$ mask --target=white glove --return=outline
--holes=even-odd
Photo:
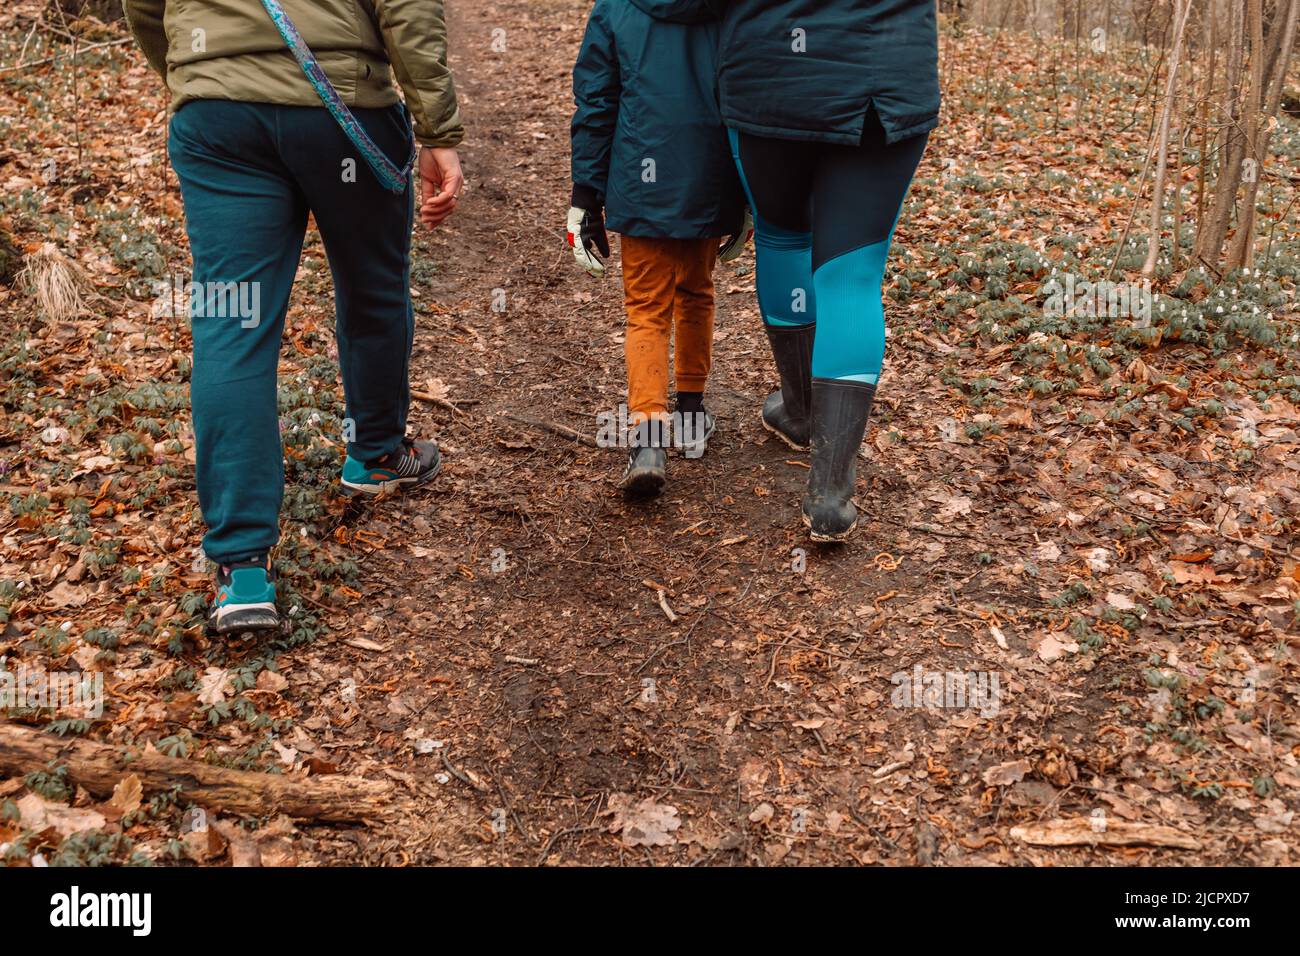
[[[725,241],[719,249],[718,258],[720,262],[729,262],[739,257],[748,241],[753,236],[754,228],[751,210],[746,206],[743,222],[740,230]]]
[[[577,207],[570,207],[567,217],[566,230],[567,241],[579,266],[594,277],[603,278],[605,274],[605,265],[595,253],[597,247],[607,257],[610,253],[607,236],[605,231],[602,217]]]

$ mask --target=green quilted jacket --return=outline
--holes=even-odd
[[[399,100],[393,84],[394,73],[411,112],[417,140],[427,146],[454,146],[464,138],[452,78],[446,66],[447,34],[442,0],[281,0],[282,5],[347,105],[361,108],[390,106]],[[172,109],[194,99],[222,99],[295,105],[321,105],[318,95],[287,48],[259,0],[123,0],[130,28],[152,67],[164,77],[172,95]]]

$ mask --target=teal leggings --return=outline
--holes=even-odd
[[[199,502],[208,528],[203,549],[213,562],[228,564],[265,554],[277,542],[284,476],[277,403],[277,367],[290,292],[300,258],[309,212],[320,230],[334,281],[337,341],[351,435],[348,453],[365,462],[394,450],[404,437],[409,400],[408,367],[414,329],[408,279],[414,189],[397,194],[383,188],[325,109],[202,99],[182,106],[170,121],[169,154],[180,182],[194,267],[190,310],[194,355],[191,390]],[[353,110],[374,141],[399,165],[410,153],[410,126],[403,107]]]
[[[902,204],[927,142],[925,134],[889,145],[874,111],[868,115],[861,143],[854,146],[772,139],[730,130],[732,150],[754,214],[758,300],[764,321],[770,325],[816,325],[812,363],[813,377],[878,382],[885,349],[885,322],[881,292],[887,255]]]

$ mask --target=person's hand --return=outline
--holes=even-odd
[[[599,208],[590,210],[571,206],[568,212],[566,227],[566,239],[579,266],[595,277],[602,278],[605,273],[605,267],[600,258],[595,255],[597,249],[604,258],[610,257],[610,249],[602,212]]]
[[[459,157],[455,148],[433,147],[421,147],[419,157],[419,172],[421,184],[420,220],[428,228],[434,228],[451,215],[455,208],[464,183]]]
[[[754,228],[751,210],[746,206],[741,226],[720,246],[718,253],[718,260],[724,263],[729,262],[739,257],[749,239],[753,236]]]

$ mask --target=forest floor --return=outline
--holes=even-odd
[[[8,709],[15,724],[232,767],[389,781],[391,811],[367,823],[337,825],[213,812],[220,839],[185,835],[184,801],[125,783],[110,801],[79,790],[57,763],[0,781],[0,844],[7,861],[299,864],[721,864],[1156,865],[1297,863],[1299,821],[1300,479],[1296,184],[1280,176],[1261,191],[1261,271],[1225,277],[1163,261],[1151,318],[1052,314],[1042,288],[1051,275],[1101,276],[1132,209],[1151,118],[1141,53],[1102,55],[1023,37],[943,34],[945,120],[932,139],[899,228],[886,300],[890,331],[886,370],[859,472],[863,527],[847,547],[811,546],[797,514],[808,462],[764,433],[757,411],[776,380],[753,296],[752,251],[717,275],[719,309],[709,401],[721,424],[703,460],[670,459],[667,493],[653,504],[626,504],[614,488],[623,452],[592,447],[597,415],[624,400],[621,280],[580,274],[562,243],[568,188],[569,73],[587,12],[579,0],[450,4],[452,59],[466,123],[467,191],[452,221],[417,238],[414,386],[413,432],[439,438],[447,468],[430,490],[348,512],[333,484],[342,457],[329,272],[312,230],[290,310],[281,379],[290,486],[278,559],[293,606],[292,632],[273,645],[217,644],[200,626],[210,579],[200,557],[187,402],[188,338],[182,319],[155,315],[153,284],[188,270],[179,193],[165,156],[166,96],[130,44],[0,74],[0,224],[26,253],[53,242],[86,273],[85,310],[70,321],[47,322],[18,284],[0,285],[0,561],[0,654],[8,667],[104,674],[105,711],[92,721],[35,707]],[[66,51],[60,37],[32,27],[44,4],[23,0],[0,14],[0,67]],[[1295,170],[1300,129],[1289,119],[1273,138],[1279,161]],[[1138,227],[1118,266],[1131,279],[1146,247]],[[73,23],[84,43],[119,39],[120,29]],[[1194,205],[1195,167],[1181,177]]]

